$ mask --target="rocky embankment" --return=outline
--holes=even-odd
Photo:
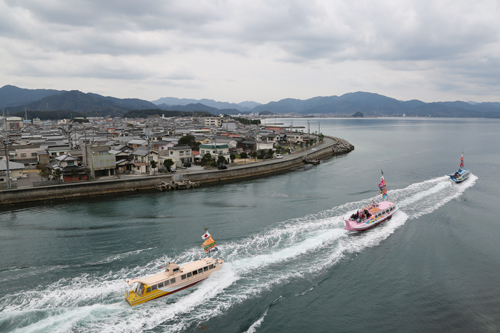
[[[333,137],[336,141],[333,146],[332,149],[334,155],[345,154],[350,152],[354,150],[355,149],[354,145],[353,145],[347,141],[341,138]]]

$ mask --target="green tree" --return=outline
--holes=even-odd
[[[55,169],[53,172],[53,174],[56,180],[60,180],[62,173],[61,169]]]
[[[320,133],[318,136],[320,142],[323,142],[324,140],[324,135]]]
[[[191,135],[185,135],[178,140],[178,144],[185,144],[190,146],[192,150],[198,150],[200,143],[196,141],[195,137]]]
[[[213,160],[211,154],[209,153],[205,153],[202,158],[201,163],[202,166],[209,166],[213,164]]]
[[[158,164],[155,160],[151,160],[150,163],[151,168],[153,169],[155,175],[156,170],[155,169],[157,168]]]
[[[269,149],[268,152],[269,159],[270,157],[271,159],[274,153],[274,150],[273,149]]]
[[[84,171],[87,176],[88,179],[90,179],[91,169],[89,168],[85,168],[85,169]]]
[[[172,159],[165,159],[163,163],[164,167],[166,168],[169,173],[171,171],[170,167],[174,165],[174,163]]]
[[[264,159],[265,152],[264,150],[260,150],[259,149],[257,158],[260,159]]]
[[[217,164],[220,165],[220,164],[224,164],[226,160],[224,157],[225,156],[219,155],[217,160]]]
[[[242,152],[241,154],[240,152],[240,158],[244,158],[244,159],[248,158],[248,156],[246,152]]]
[[[50,178],[51,173],[49,169],[47,168],[43,168],[37,173],[42,177],[40,178],[44,178],[48,180],[49,176]]]
[[[236,155],[232,153],[231,152],[230,157],[231,163],[234,163],[235,157],[236,159]]]
[[[257,152],[255,151],[251,153],[251,156],[255,159],[257,156]]]

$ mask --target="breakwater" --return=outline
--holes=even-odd
[[[0,205],[39,201],[48,201],[123,192],[129,192],[148,189],[153,189],[161,182],[171,182],[174,176],[170,174],[127,179],[100,180],[78,183],[66,183],[58,185],[7,190],[0,192]],[[312,148],[287,156],[283,159],[277,159],[245,165],[231,167],[224,170],[206,170],[181,174],[183,179],[206,184],[243,179],[279,173],[303,164],[303,158],[306,154],[310,159],[320,159],[348,153],[354,149],[353,145],[341,138],[325,137],[324,142]]]

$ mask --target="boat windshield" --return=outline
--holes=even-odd
[[[144,285],[142,283],[138,283],[136,288],[135,289],[135,294],[141,296],[142,296],[144,289]]]

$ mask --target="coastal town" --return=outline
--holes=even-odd
[[[3,117],[1,134],[2,140],[0,167],[0,184],[1,190],[55,185],[65,183],[73,183],[104,179],[118,179],[144,177],[160,174],[178,174],[191,170],[215,170],[231,168],[238,165],[273,159],[311,147],[324,139],[323,135],[317,131],[312,132],[308,129],[288,127],[280,125],[261,125],[260,120],[247,117],[233,117],[220,115],[212,117],[167,117],[161,116],[138,119],[94,117],[55,120],[25,119],[18,117]]]

